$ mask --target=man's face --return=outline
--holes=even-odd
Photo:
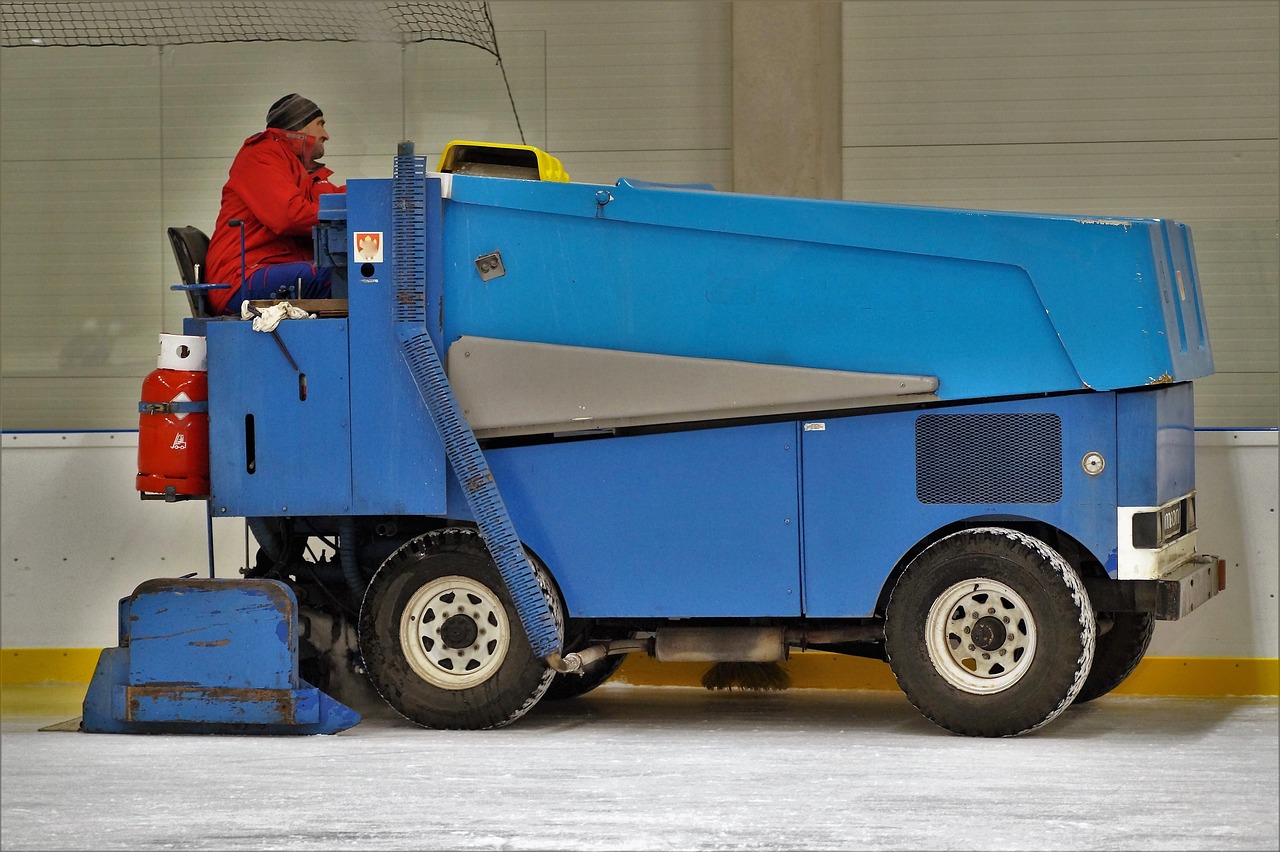
[[[319,160],[324,154],[324,143],[329,139],[329,135],[325,129],[325,120],[323,116],[319,116],[298,131],[307,136],[313,136],[316,141],[311,154],[311,160]]]

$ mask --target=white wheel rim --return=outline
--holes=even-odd
[[[462,576],[445,576],[429,582],[414,593],[403,611],[400,622],[400,641],[405,657],[416,674],[433,686],[453,690],[469,688],[485,681],[501,666],[509,647],[510,623],[502,603],[495,592],[483,584]]]
[[[1035,654],[1037,632],[1032,612],[1023,599],[1008,585],[986,578],[976,578],[953,585],[937,597],[930,609],[926,626],[926,645],[933,667],[952,686],[971,694],[991,694],[1010,688],[1027,673]]]

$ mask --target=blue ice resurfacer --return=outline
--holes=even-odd
[[[359,670],[396,711],[428,728],[484,728],[513,722],[544,696],[577,696],[604,681],[628,652],[664,659],[775,663],[796,648],[886,659],[911,703],[942,728],[976,736],[1018,735],[1118,686],[1143,657],[1157,619],[1179,619],[1223,588],[1222,562],[1197,552],[1192,381],[1213,370],[1189,228],[1169,220],[1022,214],[753,196],[624,180],[605,186],[569,182],[555,159],[530,147],[454,142],[435,171],[403,144],[390,179],[351,180],[346,193],[323,197],[316,258],[335,268],[335,299],[265,332],[263,320],[189,318],[182,336],[192,348],[206,347],[210,517],[246,517],[260,549],[249,578],[281,582],[301,602],[301,673],[322,689],[335,670]]]

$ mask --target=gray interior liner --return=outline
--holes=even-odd
[[[448,349],[446,370],[468,422],[479,437],[575,432],[623,427],[869,407],[936,399],[937,377],[839,371],[463,336]]]

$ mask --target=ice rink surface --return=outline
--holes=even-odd
[[[937,729],[894,692],[795,689],[778,693],[711,692],[697,688],[607,684],[586,696],[563,702],[544,701],[511,727],[482,733],[421,730],[387,710],[338,735],[295,737],[116,735],[39,730],[67,718],[8,712],[0,736],[0,846],[5,850],[240,850],[247,849],[586,850],[745,849],[1062,850],[1276,850],[1280,845],[1280,705],[1275,698],[1207,699],[1107,697],[1069,710],[1040,731],[1012,739],[968,739]]]

